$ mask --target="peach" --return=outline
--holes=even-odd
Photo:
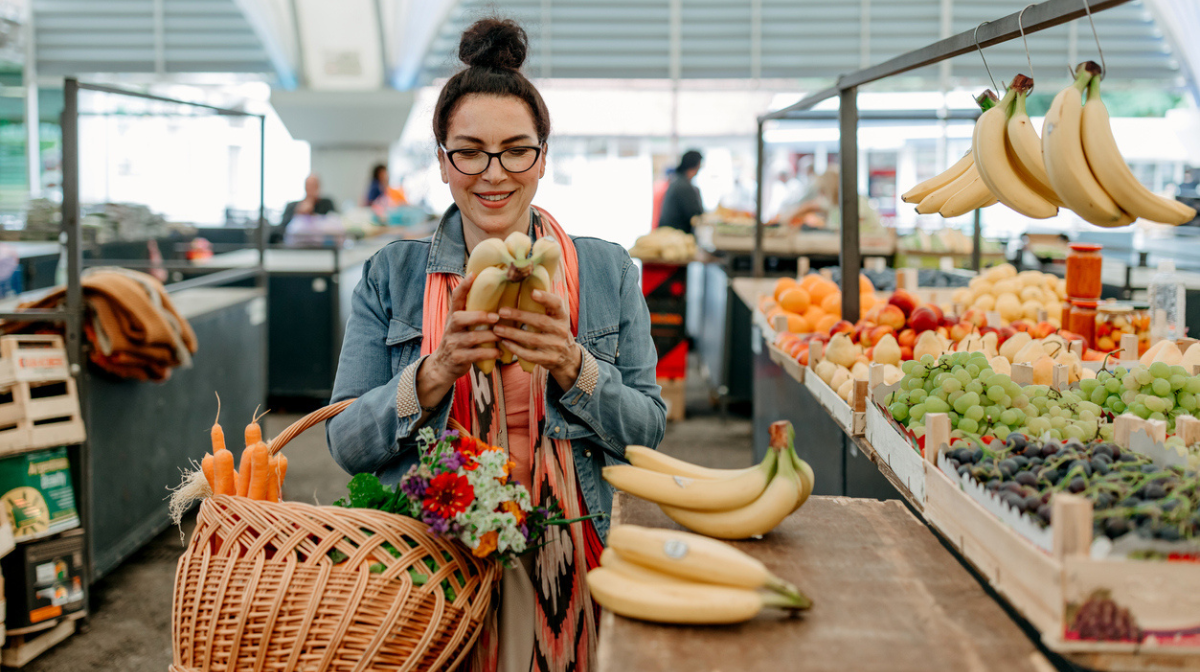
[[[869,340],[870,344],[878,344],[883,337],[890,334],[894,336],[896,331],[890,326],[884,325],[873,327],[869,335]]]
[[[898,307],[906,317],[910,315],[921,302],[913,295],[902,289],[897,289],[888,300],[888,304]]]
[[[950,337],[952,341],[959,342],[963,340],[974,331],[974,326],[971,322],[960,321],[949,328]]]
[[[1021,319],[1010,322],[1010,327],[1017,331],[1029,332],[1032,325],[1028,322]]]
[[[978,328],[986,327],[988,324],[985,310],[974,309],[969,309],[963,313],[962,320],[971,323]]]
[[[915,309],[909,317],[908,323],[910,327],[918,333],[934,329],[939,327],[940,321],[934,311],[927,306],[923,306]]]
[[[846,320],[838,320],[833,323],[829,330],[830,336],[840,333],[853,334],[855,329],[853,324]]]
[[[902,360],[913,360],[913,347],[906,345],[901,345],[900,347]]]
[[[903,329],[907,320],[907,316],[901,308],[890,302],[883,307],[876,322],[881,325],[891,326],[895,330]]]
[[[897,334],[897,341],[899,345],[903,347],[906,346],[910,348],[914,346],[917,339],[917,332],[911,328],[905,328]]]
[[[943,339],[949,339],[949,330],[945,327],[939,326],[936,330],[937,335]]]

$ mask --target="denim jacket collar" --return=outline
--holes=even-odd
[[[443,216],[439,225],[432,237],[431,247],[426,268],[426,274],[441,273],[451,273],[461,277],[465,275],[466,255],[462,216],[456,204],[451,204]],[[538,215],[536,209],[531,208],[530,229],[528,233],[532,237]]]

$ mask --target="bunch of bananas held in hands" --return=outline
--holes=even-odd
[[[811,607],[811,601],[792,584],[774,575],[758,560],[722,542],[686,532],[619,524],[609,532],[607,549],[600,556],[600,567],[588,572],[587,579],[591,594],[602,606],[621,616],[656,622],[682,624],[725,624],[749,620],[767,606],[793,611]]]
[[[756,466],[738,470],[708,469],[675,459],[644,447],[630,446],[626,448],[626,457],[632,464],[604,467],[603,477],[616,488],[659,505],[666,515],[681,526],[707,536],[725,539],[743,539],[766,534],[805,502],[813,490],[814,476],[811,467],[797,456],[794,449],[794,430],[788,421],[780,421],[771,425],[771,444],[763,461]]]
[[[1089,223],[1104,227],[1126,226],[1138,218],[1175,225],[1191,221],[1197,212],[1181,203],[1155,195],[1137,180],[1120,154],[1111,129],[1108,113],[1100,97],[1100,67],[1091,61],[1078,66],[1075,82],[1057,94],[1045,118],[1042,137],[1038,138],[1026,111],[1026,99],[1034,80],[1019,74],[998,103],[989,107],[990,91],[980,98],[985,111],[976,122],[970,152],[944,172],[904,193],[901,200],[918,203],[917,210],[923,214],[938,212],[945,217],[958,216],[993,199],[1030,218],[1041,219],[1056,216],[1059,207],[1069,208]],[[1083,104],[1083,90],[1088,89],[1087,103]]]
[[[545,314],[545,307],[531,298],[534,290],[549,292],[558,269],[562,252],[560,244],[552,237],[544,236],[534,242],[524,233],[514,232],[504,240],[489,238],[476,245],[469,256],[466,268],[467,275],[477,275],[467,297],[466,310],[473,311],[497,312],[500,308],[515,308],[522,311]],[[501,343],[499,347],[502,364],[510,364],[518,358]],[[483,374],[491,374],[495,367],[495,359],[476,362],[476,366]],[[521,369],[532,374],[535,364],[520,359]],[[502,325],[517,326],[510,320],[501,320]],[[523,325],[526,330],[535,329],[529,325]],[[477,329],[486,329],[490,327],[482,326]]]

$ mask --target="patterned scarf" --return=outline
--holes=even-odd
[[[594,667],[597,615],[586,585],[586,572],[597,565],[602,546],[591,520],[566,526],[553,526],[546,532],[545,544],[535,552],[533,580],[536,597],[532,672],[586,671]],[[568,519],[588,514],[578,484],[570,440],[552,440],[544,434],[547,373],[541,366],[536,368],[531,382],[530,427],[533,485],[530,496],[535,507],[557,504]],[[486,443],[507,447],[507,426],[500,366],[487,376],[474,369],[457,381],[450,415]],[[535,207],[531,213],[533,239],[551,234],[561,245],[563,252],[559,276],[553,279],[553,290],[569,307],[572,334],[578,335],[579,302],[578,259],[573,241],[547,211]],[[450,296],[462,278],[450,273],[435,273],[427,276],[424,299],[422,355],[432,354],[443,337]],[[494,611],[478,639],[469,668],[475,672],[495,672],[498,662],[498,635]]]

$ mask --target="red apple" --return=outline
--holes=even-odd
[[[829,332],[831,336],[840,333],[853,334],[855,329],[853,324],[846,320],[840,320],[831,327]]]
[[[910,327],[918,333],[937,328],[940,322],[935,313],[927,306],[923,306],[914,310],[909,318],[908,323]]]
[[[913,347],[905,345],[900,346],[902,360],[913,360]]]
[[[1029,332],[1032,325],[1028,321],[1022,320],[1016,320],[1011,322],[1009,326],[1015,330],[1020,331]]]
[[[898,333],[897,338],[898,344],[902,347],[907,347],[911,350],[915,345],[917,338],[917,332],[911,328],[906,328]]]
[[[913,295],[902,289],[897,289],[888,300],[888,304],[896,306],[903,312],[906,317],[910,315],[921,302]]]
[[[978,309],[968,309],[962,316],[962,320],[965,321],[970,322],[979,328],[986,327],[988,324],[986,316],[986,312]]]
[[[868,346],[874,343],[870,337],[872,330],[876,328],[875,324],[861,320],[855,327],[853,338],[854,341],[864,346]]]
[[[961,321],[958,315],[945,315],[940,322],[940,326],[944,326],[949,328]]]
[[[957,342],[961,342],[974,331],[974,326],[971,322],[960,321],[949,328],[949,332],[951,340]]]
[[[877,320],[877,324],[889,326],[898,331],[904,328],[907,320],[907,316],[902,309],[895,305],[891,304],[887,304],[882,309]]]

